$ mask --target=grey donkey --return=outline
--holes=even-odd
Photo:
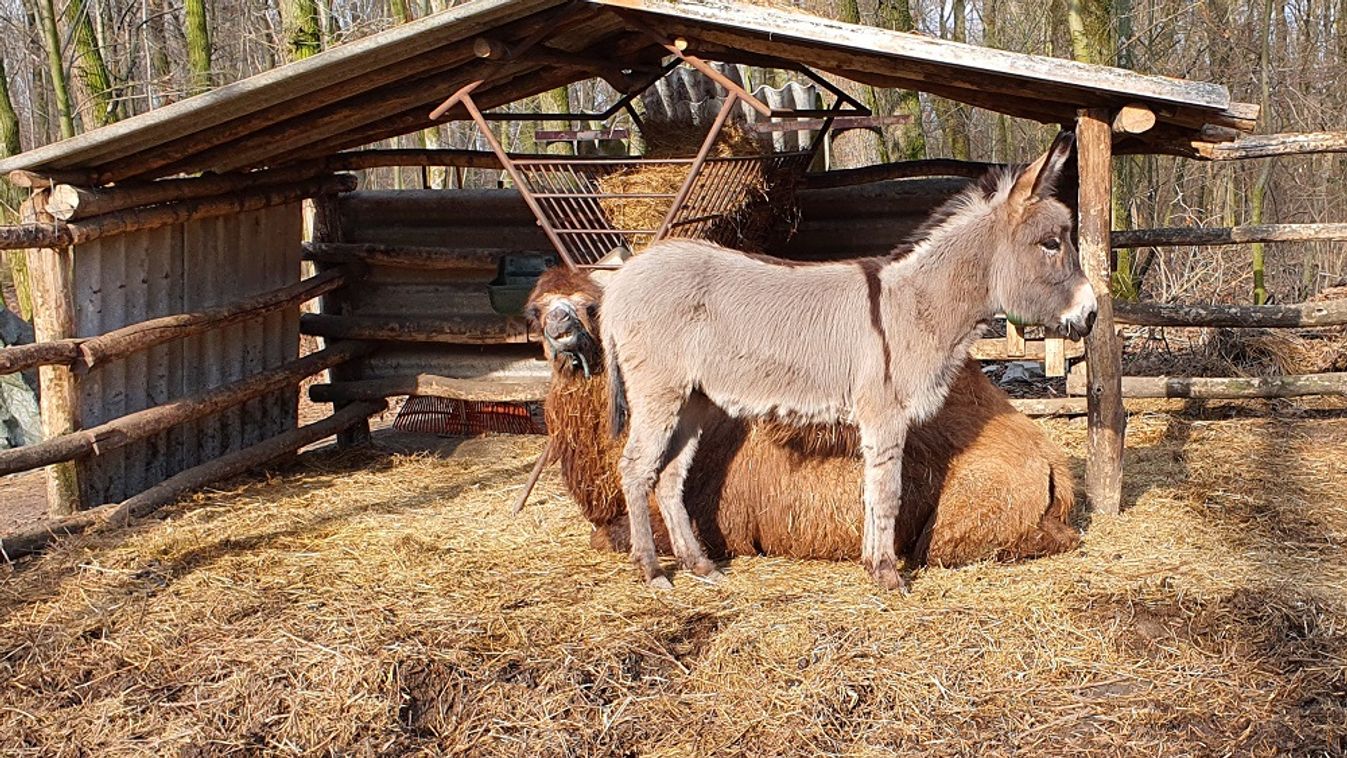
[[[1071,241],[1072,213],[1052,192],[1074,145],[1074,136],[1063,131],[1041,158],[1019,171],[996,171],[950,200],[927,221],[907,255],[814,264],[793,264],[690,240],[663,240],[625,264],[606,285],[602,315],[615,435],[631,424],[619,467],[627,503],[646,503],[653,487],[679,563],[698,576],[717,581],[721,575],[700,547],[683,502],[683,490],[710,403],[735,416],[770,416],[801,423],[851,423],[858,426],[865,468],[862,562],[880,586],[905,589],[895,550],[895,522],[900,506],[901,461],[908,428],[936,414],[975,340],[998,311],[1021,323],[1040,323],[1075,340],[1092,328],[1098,303]],[[630,508],[631,558],[652,586],[671,587],[659,564],[646,509]]]

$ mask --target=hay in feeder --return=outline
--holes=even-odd
[[[737,167],[732,176],[728,166],[710,162],[703,169],[702,182],[722,189],[716,193],[693,193],[684,207],[684,218],[714,215],[719,217],[709,234],[700,235],[719,243],[745,250],[758,251],[767,245],[770,231],[792,207],[790,202],[767,203],[772,178],[765,175],[763,163],[753,162]],[[599,202],[613,227],[622,230],[650,230],[632,237],[632,251],[639,254],[653,239],[653,234],[662,224],[690,169],[688,164],[651,163],[626,168],[598,178],[599,187],[607,196],[633,193],[669,195],[652,198],[603,197]],[[646,124],[643,134],[646,141],[646,159],[693,158],[706,137],[706,129],[664,122]],[[724,126],[710,153],[711,158],[764,155],[768,147],[742,125],[730,121]]]

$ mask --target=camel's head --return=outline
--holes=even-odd
[[[559,266],[543,273],[531,293],[524,313],[542,334],[544,351],[555,372],[567,376],[581,375],[586,378],[602,371],[603,362],[599,326],[599,308],[602,292],[600,285],[584,272]]]

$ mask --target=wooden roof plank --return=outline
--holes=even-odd
[[[352,72],[362,72],[407,60],[531,14],[565,4],[566,0],[478,0],[332,49],[295,63],[279,67],[199,95],[60,142],[38,148],[0,161],[0,172],[40,166],[59,168],[88,166],[215,126],[233,118],[245,116],[310,91],[353,79]]]
[[[752,33],[780,42],[788,39],[809,45],[851,50],[863,56],[883,57],[945,67],[974,74],[1005,75],[1032,83],[1055,84],[1111,97],[1158,101],[1214,110],[1226,110],[1231,104],[1228,90],[1221,85],[1181,80],[1053,58],[1016,53],[836,21],[793,12],[721,0],[585,0],[593,4],[653,14],[695,25],[714,26]]]

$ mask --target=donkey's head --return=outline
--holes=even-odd
[[[1072,212],[1052,195],[1076,140],[1070,132],[1061,132],[1044,155],[1015,175],[998,213],[999,243],[993,266],[992,287],[997,304],[1015,322],[1041,324],[1072,339],[1078,339],[1089,333],[1094,323],[1097,307],[1096,296],[1081,267],[1076,249],[1072,241]]]
[[[598,319],[599,307],[602,294],[601,287],[586,273],[560,266],[548,270],[542,274],[530,295],[525,310],[527,318],[542,333],[544,351],[555,372],[567,376],[581,374],[586,378],[603,369]]]

